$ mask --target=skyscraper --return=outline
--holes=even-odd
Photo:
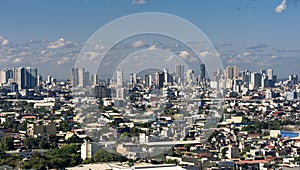
[[[225,71],[226,77],[226,79],[237,79],[238,77],[238,68],[235,64],[235,66],[227,66]]]
[[[13,71],[9,69],[5,69],[1,71],[0,74],[0,79],[1,77],[0,83],[4,83],[3,84],[7,83],[10,78],[13,78]]]
[[[93,74],[91,77],[91,84],[93,85],[97,85],[99,81],[98,79],[98,75],[97,74]]]
[[[184,81],[184,66],[182,65],[175,65],[175,69],[176,75],[178,79],[178,81],[179,83]]]
[[[32,89],[36,87],[37,83],[37,77],[38,73],[37,72],[37,68],[35,68],[27,67],[26,70],[26,85],[27,89]]]
[[[271,69],[267,69],[267,75],[269,80],[272,80],[273,78],[273,70]]]
[[[14,71],[14,81],[18,84],[18,88],[21,89],[25,89],[26,87],[26,72],[25,68],[21,67],[19,68],[15,68]]]
[[[252,84],[254,88],[258,88],[261,87],[262,77],[263,76],[259,73],[255,72],[256,73],[251,73],[251,84]]]
[[[117,87],[123,87],[123,71],[121,70],[117,70]]]
[[[72,68],[72,72],[71,75],[72,73],[71,77],[71,81],[72,87],[77,87],[78,83],[78,68]]]
[[[206,71],[205,64],[200,64],[200,71],[199,76],[201,82],[205,77],[206,79]]]
[[[77,69],[78,71],[78,87],[84,87],[85,85],[85,69],[83,68],[79,68]]]

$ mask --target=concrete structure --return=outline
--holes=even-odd
[[[38,138],[37,137],[47,138],[47,137],[56,135],[56,123],[51,121],[47,122],[46,121],[42,122],[32,122],[27,124],[27,135],[30,137]]]
[[[96,144],[89,141],[90,140],[85,140],[83,144],[81,146],[81,158],[84,160],[88,158],[92,158],[92,157],[95,153],[97,151],[101,149],[99,145]]]

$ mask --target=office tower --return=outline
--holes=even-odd
[[[267,75],[267,70],[260,70],[260,72],[263,76],[263,74]]]
[[[34,89],[36,87],[37,83],[37,68],[35,68],[27,67],[26,70],[26,88],[29,89]]]
[[[178,79],[178,83],[183,82],[184,78],[184,66],[182,65],[175,65],[175,69],[176,75]]]
[[[145,75],[145,84],[144,82],[145,86],[146,87],[150,87],[150,76],[149,75]]]
[[[14,81],[18,84],[18,88],[19,90],[24,89],[26,89],[26,72],[25,68],[21,67],[19,68],[15,68],[14,71]]]
[[[225,75],[226,73],[226,79],[237,79],[238,77],[238,67],[236,66],[227,66],[225,72],[226,70]]]
[[[84,82],[85,78],[85,69],[83,68],[79,68],[77,69],[78,73],[78,87],[84,87],[85,85],[85,80]]]
[[[194,73],[193,70],[189,69],[191,70],[187,70],[185,73],[185,79],[186,83],[190,83],[188,84],[192,83],[194,77]]]
[[[273,70],[271,69],[267,69],[267,75],[269,80],[272,80],[273,78]]]
[[[42,83],[43,79],[41,74],[39,74],[37,78],[37,86],[40,86]]]
[[[71,77],[71,81],[72,87],[77,87],[78,83],[78,68],[72,68],[72,72],[71,75],[72,73]]]
[[[16,82],[12,82],[11,84],[10,82],[10,91],[13,92],[18,92],[19,88],[18,90],[18,84]]]
[[[206,71],[205,64],[200,64],[200,71],[199,75],[200,81],[204,81],[202,80],[206,78]]]
[[[287,80],[289,80],[291,85],[299,84],[298,83],[298,75],[289,75],[289,79]]]
[[[117,88],[116,91],[116,98],[119,99],[125,99],[124,95],[125,97],[125,88]]]
[[[155,72],[154,77],[154,84],[156,89],[159,89],[163,87],[164,79],[164,73]]]
[[[151,87],[152,85],[152,76],[150,75],[145,75],[145,83],[144,81],[145,87]]]
[[[269,87],[269,80],[267,75],[266,74],[262,74],[261,77],[261,86],[262,88]]]
[[[91,85],[90,72],[86,71],[85,70],[84,77],[84,87],[89,86]]]
[[[92,85],[97,85],[99,81],[98,79],[98,75],[97,74],[93,74],[91,77],[91,81]]]
[[[241,77],[241,80],[246,83],[250,83],[251,76],[251,72],[247,70],[243,70],[245,71],[241,71],[239,74],[239,77]]]
[[[5,69],[1,71],[0,74],[1,80],[0,78],[0,83],[4,83],[3,84],[7,83],[9,79],[13,78],[13,71],[9,69]]]
[[[258,88],[261,87],[261,83],[262,75],[260,73],[254,72],[256,73],[251,73],[251,84],[252,84],[254,88]]]
[[[123,87],[123,71],[121,70],[117,70],[117,87]]]
[[[167,84],[168,84],[168,69],[164,68],[164,83]]]
[[[51,84],[52,82],[52,78],[49,74],[49,76],[47,76],[47,81],[46,82],[47,84]]]
[[[99,98],[101,99],[106,97],[110,97],[110,92],[108,88],[106,87],[108,86],[102,85],[96,84],[98,85],[95,85],[93,89],[94,89],[94,92],[95,98]]]

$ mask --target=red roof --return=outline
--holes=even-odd
[[[26,119],[36,119],[36,116],[24,116],[21,118]]]
[[[263,160],[242,160],[235,163],[238,164],[251,164],[264,163],[268,163],[272,160],[270,159],[265,159]]]

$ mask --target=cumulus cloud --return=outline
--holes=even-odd
[[[3,37],[1,35],[0,37],[0,42],[1,46],[7,46],[9,43],[9,41]]]
[[[275,8],[274,12],[277,13],[282,13],[287,7],[286,3],[287,5],[287,0],[284,0],[280,3],[282,4],[280,4]]]
[[[184,59],[186,59],[189,54],[187,51],[181,51],[179,54],[180,57]]]
[[[67,41],[62,38],[59,39],[53,42],[50,42],[47,47],[49,49],[53,49],[62,48],[66,46],[71,44],[71,41]]]
[[[144,46],[144,42],[139,40],[140,41],[134,41],[136,42],[132,43],[132,47],[137,48]]]
[[[131,4],[132,3],[134,5],[142,5],[147,4],[150,2],[147,0],[132,0]]]

